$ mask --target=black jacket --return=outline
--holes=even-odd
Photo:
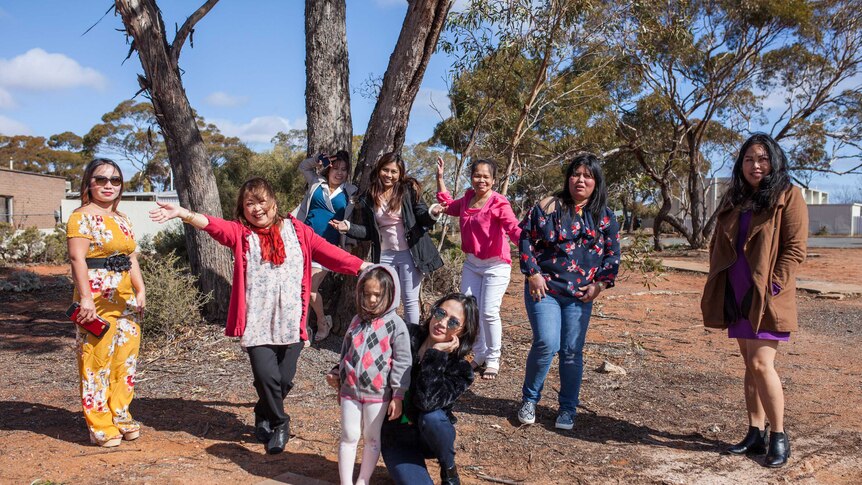
[[[427,205],[416,194],[412,187],[408,186],[402,199],[402,215],[405,226],[405,236],[416,268],[424,274],[428,274],[443,266],[443,262],[433,242],[427,234],[436,221],[431,215]],[[374,213],[374,202],[367,191],[359,199],[356,212],[361,216],[361,223],[351,223],[347,235],[354,239],[372,241],[372,254],[371,259],[373,263],[380,263],[381,251],[381,244],[378,226]]]
[[[471,365],[468,361],[453,354],[449,354],[433,349],[427,349],[421,363],[418,358],[419,349],[428,336],[427,328],[417,325],[408,325],[408,330],[410,334],[413,359],[411,374],[411,383],[403,404],[403,413],[411,423],[416,423],[419,412],[425,413],[444,409],[452,422],[456,421],[452,409],[456,401],[473,383],[474,375]]]

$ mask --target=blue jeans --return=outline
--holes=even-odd
[[[560,359],[559,367],[561,386],[559,397],[559,410],[575,413],[579,402],[579,394],[583,372],[583,348],[591,314],[592,302],[586,303],[574,297],[548,294],[536,303],[529,292],[529,285],[525,284],[525,305],[533,333],[533,340],[527,359],[525,377],[522,393],[524,400],[538,403],[554,354],[559,353]]]
[[[388,421],[384,426],[382,437],[382,456],[390,476],[396,484],[433,484],[425,463],[426,458],[436,458],[441,467],[448,469],[455,466],[455,455],[454,442],[456,434],[454,427],[445,411],[438,410],[428,413],[420,413],[416,424],[412,426],[392,424]]]

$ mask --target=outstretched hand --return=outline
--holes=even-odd
[[[341,233],[343,234],[347,232],[349,228],[347,223],[345,221],[341,220],[334,220],[334,219],[329,221],[329,225],[337,230]]]
[[[441,178],[444,176],[445,168],[445,163],[442,157],[438,156],[437,158],[436,169],[436,174],[437,178]]]
[[[154,222],[163,223],[180,216],[180,213],[183,209],[179,206],[174,204],[163,202],[155,202],[160,207],[149,211],[149,216]]]
[[[431,205],[430,212],[433,217],[437,217],[444,213],[448,208],[449,204],[442,202]]]

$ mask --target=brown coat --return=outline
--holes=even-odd
[[[806,256],[808,229],[808,211],[800,189],[795,186],[782,193],[774,208],[753,215],[744,248],[744,254],[751,268],[753,283],[753,297],[748,317],[755,332],[762,331],[792,332],[797,330],[796,283],[796,272]],[[724,203],[719,209],[715,232],[710,243],[710,270],[701,303],[704,325],[713,328],[727,328],[724,313],[725,286],[727,282],[728,269],[736,260],[736,246],[740,209]],[[771,288],[774,281],[782,288],[778,295],[772,296]]]

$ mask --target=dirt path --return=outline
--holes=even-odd
[[[862,342],[862,299],[831,301],[799,296],[802,330],[781,348],[778,364],[787,393],[787,425],[793,449],[790,465],[780,470],[766,470],[754,459],[719,455],[719,450],[743,436],[746,426],[741,389],[742,363],[735,343],[719,332],[706,331],[699,322],[699,292],[705,279],[699,275],[675,272],[648,291],[634,278],[605,293],[594,314],[588,338],[581,408],[573,431],[563,433],[553,427],[559,382],[553,365],[534,426],[520,426],[514,417],[531,337],[523,307],[521,277],[515,274],[504,303],[504,366],[497,382],[478,381],[456,407],[458,422],[458,465],[465,483],[484,483],[482,475],[529,483],[740,483],[798,481],[813,483],[861,483],[862,471],[862,363],[857,350]],[[303,352],[296,385],[286,403],[293,420],[287,453],[269,457],[251,436],[253,391],[248,361],[235,342],[221,337],[219,328],[207,327],[165,354],[151,348],[143,353],[133,413],[145,424],[143,438],[109,451],[89,445],[78,403],[71,326],[58,318],[68,301],[68,290],[58,287],[39,296],[0,293],[0,479],[0,483],[29,483],[38,478],[67,483],[253,483],[289,472],[337,483],[338,408],[322,377],[336,360],[337,339]],[[842,267],[844,274],[862,271],[862,250],[844,250],[836,254],[809,260],[806,274],[825,279]],[[594,372],[604,359],[626,368],[627,376],[613,376]],[[374,481],[387,483],[381,460]],[[832,261],[818,269],[814,261]]]

